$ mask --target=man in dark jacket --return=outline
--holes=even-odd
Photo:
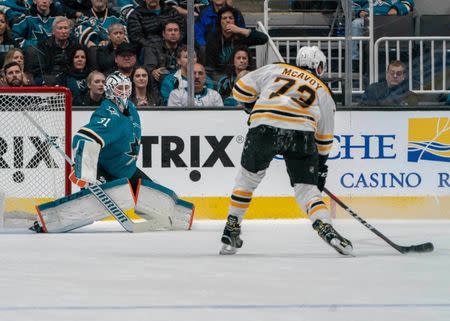
[[[202,48],[206,47],[207,39],[209,33],[214,33],[217,29],[217,15],[219,10],[227,5],[226,0],[212,0],[209,5],[202,9],[198,18],[195,23],[195,40],[201,51],[202,51]],[[246,27],[243,15],[239,10],[235,8],[237,16],[235,24],[242,28]]]
[[[224,6],[218,13],[218,29],[216,32],[208,34],[206,49],[206,64],[208,72],[212,73],[223,74],[226,70],[235,47],[240,46],[248,46],[246,47],[265,44],[268,40],[268,36],[264,33],[251,29],[242,28],[236,25],[236,21],[238,17],[238,12],[232,7]]]
[[[182,28],[182,34],[184,31],[184,18],[173,8],[165,5],[164,0],[145,0],[145,5],[139,5],[130,15],[128,19],[128,26],[127,28],[130,41],[137,44],[142,48],[146,46],[150,46],[161,43],[162,37],[163,26],[167,21],[172,20],[177,21]]]
[[[163,80],[164,76],[170,73],[174,73],[177,69],[177,53],[181,40],[181,28],[177,21],[169,21],[164,25],[163,36],[163,40],[161,44],[150,47],[146,47],[144,51],[144,64],[148,69],[151,72],[152,78],[158,86],[158,90]]]
[[[417,104],[417,97],[415,93],[408,90],[408,81],[406,75],[406,66],[402,61],[394,60],[389,65],[386,74],[386,80],[381,81],[369,85],[363,95],[362,100],[362,104],[367,105],[412,105],[412,106]]]
[[[44,41],[39,43],[38,48],[30,47],[27,53],[27,60],[30,67],[29,69],[33,75],[37,84],[48,85],[56,85],[57,83],[56,78],[61,74],[68,71],[68,68],[70,64],[69,57],[77,45],[70,38],[71,30],[73,26],[72,21],[65,17],[59,16],[54,19],[52,27],[52,37]]]

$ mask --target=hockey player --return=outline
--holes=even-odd
[[[249,127],[241,159],[241,164],[232,193],[227,221],[221,240],[223,244],[220,254],[235,254],[238,248],[242,247],[243,242],[240,237],[240,225],[251,201],[253,192],[262,180],[273,157],[278,154],[284,157],[291,184],[294,188],[296,201],[312,221],[312,226],[325,241],[343,255],[349,255],[352,251],[352,245],[350,241],[342,237],[332,226],[330,214],[321,196],[327,174],[327,167],[326,163],[333,140],[335,104],[329,89],[319,78],[326,70],[326,57],[318,47],[305,46],[299,49],[296,59],[296,66],[282,63],[270,64],[249,73],[237,81],[233,89],[233,97],[245,106],[246,111],[250,112]]]
[[[155,230],[187,230],[191,228],[194,209],[194,204],[179,199],[173,191],[166,187],[155,183],[150,179],[136,165],[141,143],[141,123],[136,107],[129,99],[132,89],[132,85],[130,79],[119,72],[114,72],[106,78],[105,87],[105,98],[91,117],[89,123],[79,129],[73,139],[72,146],[74,150],[74,162],[73,170],[69,176],[70,181],[82,188],[101,182],[110,182],[94,189],[107,189],[106,197],[93,196],[93,188],[81,191],[45,204],[40,204],[37,208],[40,224],[37,220],[30,229],[37,232],[62,233],[90,224],[107,217],[114,211],[114,216],[123,223],[121,217],[126,217],[125,212],[131,210],[145,220],[142,224],[130,223],[124,227],[127,231],[140,232]],[[118,206],[123,213],[116,209],[105,211],[111,204]],[[129,182],[134,193],[130,193]]]
[[[110,181],[125,177],[129,179],[134,191],[140,178],[149,179],[146,174],[136,167],[136,163],[140,148],[141,140],[141,128],[140,119],[136,107],[129,99],[132,89],[132,85],[130,79],[119,72],[115,72],[108,76],[105,83],[105,99],[91,117],[89,123],[79,129],[73,139],[74,158],[75,164],[74,169],[69,178],[73,183],[83,188],[89,183],[94,183],[98,180],[103,181]]]

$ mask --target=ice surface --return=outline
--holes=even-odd
[[[343,257],[322,241],[305,220],[243,221],[243,233],[244,247],[234,256],[219,256],[219,241],[224,221],[196,221],[192,231],[160,232],[128,234],[115,222],[102,222],[68,234],[0,234],[0,321],[34,320],[115,321],[153,320],[182,321],[316,321],[417,321],[450,320],[450,221],[370,221],[373,225],[399,245],[409,245],[432,241],[436,247],[433,253],[401,255],[353,219],[335,221],[335,228],[353,242],[355,258]]]

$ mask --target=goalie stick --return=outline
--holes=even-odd
[[[338,198],[326,188],[324,188],[324,192],[333,200],[338,204],[348,213],[354,218],[371,231],[375,234],[382,239],[392,247],[398,251],[403,254],[411,252],[415,252],[419,253],[430,252],[434,250],[434,245],[430,242],[416,245],[406,246],[402,246],[397,244],[393,242],[362,218],[349,207],[346,205]]]
[[[107,210],[123,227],[126,231],[131,232],[142,232],[149,231],[151,228],[153,223],[148,221],[137,223],[133,222],[107,194],[103,190],[100,186],[96,184],[92,184],[87,187],[94,196]],[[66,154],[61,148],[45,131],[27,112],[28,111],[23,110],[22,112],[27,119],[32,123],[45,138],[47,142],[51,144],[64,158],[72,167],[75,163]]]

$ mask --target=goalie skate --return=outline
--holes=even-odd
[[[237,217],[230,215],[227,220],[221,240],[223,244],[222,248],[219,253],[222,255],[232,255],[236,254],[238,248],[242,248],[243,242],[240,238],[240,232],[241,232]]]
[[[313,228],[317,231],[320,237],[334,248],[338,252],[343,255],[351,255],[353,250],[352,243],[348,240],[344,238],[335,230],[331,224],[324,223],[320,220],[316,220],[313,224]]]

